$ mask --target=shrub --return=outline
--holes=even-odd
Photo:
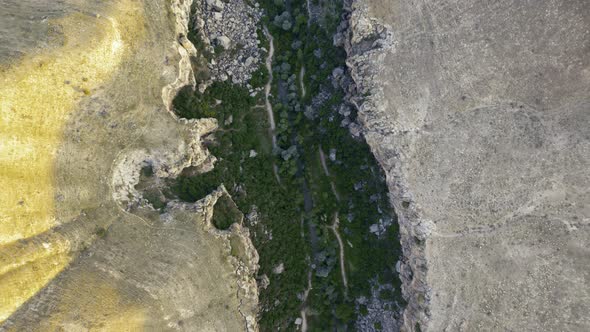
[[[218,229],[223,230],[228,229],[233,223],[238,222],[242,219],[242,214],[237,207],[233,201],[228,196],[224,195],[218,199],[215,205],[212,220],[213,225]]]

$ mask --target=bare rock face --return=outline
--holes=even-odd
[[[172,43],[174,48],[180,57],[177,68],[165,70],[164,74],[175,80],[165,85],[162,90],[162,98],[168,111],[175,117],[175,115],[171,110],[173,100],[179,90],[183,87],[188,85],[195,86],[196,82],[193,71],[191,67],[191,62],[190,58],[196,56],[197,52],[195,47],[187,38],[188,32],[188,28],[191,12],[191,6],[193,1],[172,1],[170,4],[170,9],[173,14],[174,22],[174,29],[179,39]]]
[[[141,196],[135,187],[139,182],[141,169],[148,166],[152,168],[155,176],[161,178],[175,178],[187,167],[199,167],[200,171],[204,172],[212,170],[216,159],[201,143],[201,138],[217,129],[217,119],[208,118],[195,120],[179,119],[178,123],[182,124],[181,128],[185,131],[186,139],[178,142],[176,147],[167,146],[164,148],[138,149],[121,154],[118,159],[114,161],[111,187],[113,188],[113,199],[118,202],[129,206],[137,203],[141,200]]]
[[[493,331],[502,330],[539,331],[590,330],[590,289],[587,285],[590,272],[590,209],[590,110],[589,3],[585,1],[485,2],[485,1],[351,1],[345,44],[349,55],[348,63],[356,85],[353,96],[370,95],[365,99],[350,97],[358,105],[364,136],[386,171],[393,202],[399,215],[404,256],[399,268],[403,281],[403,293],[408,302],[404,315],[405,330],[440,331]]]

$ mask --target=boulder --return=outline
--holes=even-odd
[[[231,41],[227,36],[223,35],[216,37],[216,40],[217,44],[227,50],[228,49],[229,49],[231,45]]]
[[[224,8],[224,3],[220,0],[207,0],[206,2],[208,6],[212,8],[214,10],[219,12],[223,10]]]

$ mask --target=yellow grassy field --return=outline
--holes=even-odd
[[[48,243],[37,243],[32,240],[26,249],[16,241],[31,238],[46,232],[60,223],[55,217],[54,161],[69,114],[75,110],[81,98],[90,95],[109,79],[123,59],[129,43],[136,38],[142,28],[141,9],[137,1],[120,1],[103,16],[75,13],[51,23],[59,27],[64,34],[65,42],[60,48],[45,53],[24,58],[17,64],[0,72],[0,189],[0,273],[0,323],[4,320],[24,302],[38,291],[67,265],[70,260],[68,241],[62,238]]]

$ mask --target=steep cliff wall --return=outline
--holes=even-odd
[[[586,312],[590,309],[590,294],[586,286],[589,270],[589,158],[590,76],[588,3],[584,1],[551,1],[531,2],[379,1],[351,1],[348,22],[348,63],[357,86],[352,97],[359,106],[359,116],[367,141],[387,173],[393,203],[399,215],[404,256],[400,269],[404,284],[403,291],[408,303],[404,316],[406,330],[415,330],[418,322],[422,331],[525,330],[537,331],[586,330],[590,325]]]

